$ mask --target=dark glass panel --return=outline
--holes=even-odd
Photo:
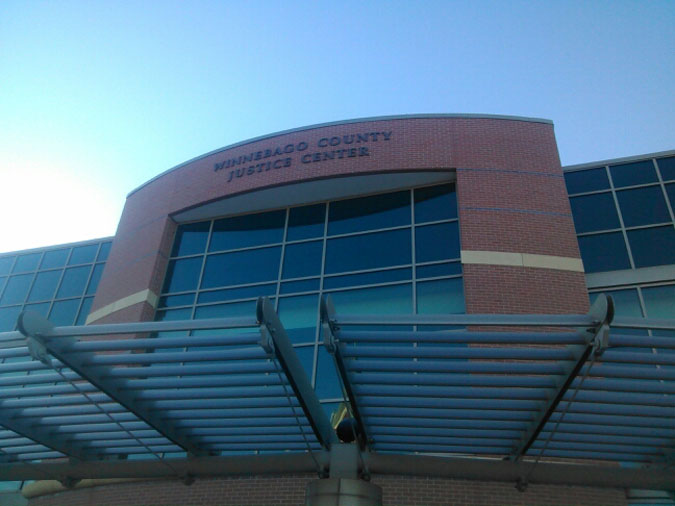
[[[629,190],[617,191],[616,193],[625,226],[628,227],[660,223],[672,221],[660,186],[649,187]]]
[[[89,314],[94,298],[92,297],[87,297],[82,300],[82,303],[75,325],[85,325],[87,317]]]
[[[662,179],[665,181],[668,180],[675,180],[675,156],[665,158],[657,159],[657,164],[658,164]]]
[[[22,310],[22,306],[14,306],[10,307],[0,308],[0,332],[12,331],[16,328],[17,320],[19,315]]]
[[[668,285],[649,288],[643,288],[642,293],[646,308],[647,317],[651,318],[666,319],[671,319],[675,318],[675,285]],[[652,332],[656,335],[675,337],[675,331],[669,330],[661,330]]]
[[[155,321],[166,321],[187,320],[191,319],[192,313],[192,308],[182,308],[178,309],[159,311],[156,312]]]
[[[50,302],[41,302],[43,303],[26,304],[23,308],[23,310],[30,311],[37,313],[46,318],[47,319],[50,306]]]
[[[61,249],[57,250],[47,251],[44,253],[40,268],[45,269],[61,267],[65,266],[70,250],[71,249]]]
[[[11,256],[7,257],[0,257],[0,275],[2,275],[9,274],[12,266],[14,262],[15,257]]]
[[[7,278],[6,276],[0,276],[0,295],[1,295],[5,285]]]
[[[570,203],[577,233],[619,228],[620,224],[614,200],[611,193],[596,194],[570,198]]]
[[[360,198],[331,202],[329,208],[328,234],[332,235],[383,228],[410,224],[410,192],[406,191]]]
[[[465,309],[462,278],[453,278],[453,279],[430,281],[417,283],[417,314],[449,314],[464,313]]]
[[[621,317],[643,317],[642,311],[637,291],[637,289],[626,289],[620,290],[604,291],[605,294],[613,298],[615,309],[615,315]]]
[[[303,367],[307,376],[307,380],[311,383],[314,364],[314,358],[315,346],[298,346],[294,347],[294,351]]]
[[[56,326],[69,326],[74,324],[75,322],[77,312],[80,305],[80,298],[76,299],[73,299],[55,302],[52,306],[49,317],[49,320]]]
[[[31,282],[33,278],[33,274],[26,274],[22,275],[18,275],[10,277],[7,282],[1,299],[0,300],[0,305],[4,305],[15,304],[24,302],[29,290]]]
[[[654,166],[651,160],[643,161],[611,166],[610,170],[615,188],[648,183],[658,181]]]
[[[311,291],[315,291],[319,290],[320,282],[321,281],[317,278],[313,279],[297,281],[285,282],[281,284],[280,293],[283,294]]]
[[[105,243],[101,243],[98,255],[97,257],[97,261],[101,262],[102,261],[106,261],[109,255],[109,254],[111,247],[112,242],[103,242]]]
[[[193,223],[179,226],[176,232],[176,235],[171,255],[174,256],[183,256],[197,254],[205,252],[210,228],[210,221],[203,221],[205,222]]]
[[[218,220],[214,222],[209,251],[216,251],[234,249],[281,242],[283,237],[286,210],[279,210],[270,212],[233,217]]]
[[[321,405],[326,415],[331,419],[331,424],[332,422],[332,418],[334,414],[338,412],[342,403],[338,402],[331,402],[323,403],[322,401]]]
[[[54,296],[58,283],[62,273],[62,270],[54,270],[50,271],[38,272],[29,296],[27,301],[34,301],[51,300]]]
[[[319,311],[318,302],[319,298],[317,294],[294,297],[285,297],[279,299],[278,314],[289,336],[292,343],[301,343],[314,342],[316,339],[316,330]]]
[[[662,227],[634,230],[627,232],[628,238],[636,268],[660,265],[671,264],[675,263],[675,229],[672,225]]]
[[[671,207],[675,212],[675,183],[671,184],[664,185],[670,201]]]
[[[309,205],[290,209],[287,236],[288,241],[319,237],[323,236],[325,221],[325,204]]]
[[[589,273],[625,269],[630,269],[630,263],[622,233],[618,232],[578,237],[580,249],[585,271]]]
[[[33,253],[31,254],[18,256],[13,268],[12,272],[15,273],[26,272],[36,270],[41,257],[41,253]]]
[[[573,194],[609,189],[609,182],[605,167],[600,167],[591,169],[565,173],[564,176],[568,194]]]
[[[260,285],[237,288],[200,292],[198,299],[198,304],[240,299],[253,298],[268,296],[274,296],[276,293],[276,283]]]
[[[81,296],[83,293],[88,279],[91,268],[90,266],[83,266],[81,267],[69,268],[65,270],[61,284],[57,294],[57,298],[63,298],[75,296]]]
[[[332,289],[345,287],[375,284],[398,281],[410,280],[412,276],[412,270],[408,268],[378,271],[359,274],[338,276],[324,277],[324,289]]]
[[[213,288],[221,286],[255,283],[276,280],[278,276],[279,265],[281,252],[281,247],[272,247],[231,253],[207,256],[207,259],[201,288]]]
[[[195,290],[199,282],[199,278],[202,265],[203,257],[192,258],[170,261],[164,285],[163,292],[175,292]]]
[[[334,273],[378,268],[411,263],[411,234],[409,229],[403,229],[386,232],[382,232],[332,239],[327,242],[325,273],[329,274]]]
[[[98,250],[98,244],[91,245],[83,246],[73,248],[72,253],[68,262],[68,265],[73,265],[93,262],[95,258],[96,254]]]
[[[420,223],[440,220],[457,218],[457,201],[455,188],[455,184],[449,184],[417,189],[414,190],[415,212],[415,222]]]
[[[459,231],[459,227],[457,222],[447,223],[420,227],[416,227],[415,232],[416,254],[416,262],[423,262],[459,258],[460,256]]]
[[[166,307],[170,307],[190,305],[194,304],[195,293],[189,293],[180,295],[166,296],[160,297],[158,307],[162,308]]]
[[[462,272],[462,267],[460,262],[453,262],[449,263],[436,264],[416,267],[416,275],[418,279],[443,276],[460,275]]]
[[[394,285],[333,292],[330,295],[339,314],[412,314],[413,309],[412,304],[412,293],[411,284],[407,283],[402,285]]]
[[[282,278],[287,279],[292,278],[307,277],[321,274],[321,269],[323,246],[323,241],[314,241],[310,242],[285,245],[283,272]]]
[[[342,398],[343,396],[333,357],[327,351],[323,346],[319,346],[318,354],[315,392],[320,399],[327,399]]]
[[[87,296],[95,293],[99,283],[105,264],[96,264],[93,269],[92,275],[86,292]]]
[[[222,318],[242,316],[249,317],[254,317],[256,313],[256,307],[257,301],[253,300],[252,301],[240,302],[197,307],[195,313],[195,319],[199,319]]]

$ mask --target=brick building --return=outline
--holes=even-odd
[[[34,310],[58,326],[201,320],[255,314],[258,297],[268,297],[288,335],[293,350],[326,417],[339,412],[346,400],[353,419],[353,404],[362,404],[368,441],[361,441],[363,451],[383,454],[443,455],[496,462],[510,455],[521,436],[507,435],[507,428],[527,427],[540,410],[539,402],[561,416],[563,393],[552,405],[549,394],[516,402],[513,391],[502,393],[514,406],[497,404],[499,399],[481,401],[459,393],[459,399],[438,399],[414,385],[428,403],[416,402],[414,394],[379,394],[373,385],[356,385],[351,396],[346,383],[362,374],[361,368],[346,375],[324,344],[328,326],[321,327],[321,297],[330,296],[338,313],[422,316],[412,331],[453,332],[447,320],[432,327],[425,315],[585,315],[600,292],[612,294],[617,317],[672,318],[675,305],[675,151],[561,168],[551,121],[482,115],[421,115],[348,121],[310,126],[246,141],[200,156],[159,175],[129,194],[115,237],[0,255],[0,331],[12,332],[21,310]],[[533,478],[516,490],[512,471],[408,472],[373,460],[373,473],[358,472],[382,488],[383,504],[641,504],[642,500],[671,503],[667,492],[642,492],[606,481],[601,487],[576,479]],[[115,473],[81,481],[70,491],[43,480],[22,486],[30,504],[302,504],[307,484],[318,477],[304,466],[277,468],[276,473],[243,470],[201,475],[188,487],[181,480],[131,481]],[[623,463],[622,466],[655,466],[661,486],[675,485],[665,463],[674,438],[672,391],[646,390],[664,394],[639,417],[653,416],[653,426],[633,425],[620,410],[597,413],[598,416],[624,416],[624,425],[614,439],[592,446],[587,434],[557,441],[556,428],[543,423],[516,461],[523,465],[554,466],[560,460],[587,466],[602,461]],[[272,438],[272,430],[236,440],[234,431],[208,448],[210,457],[321,451],[319,443],[308,443],[304,434]],[[130,439],[122,451],[119,444],[107,443],[105,431],[81,444],[86,451],[97,447],[96,460],[122,459],[127,463],[148,457],[148,451],[181,460],[183,447]],[[63,447],[48,444],[29,449],[22,430],[0,432],[8,491],[22,485],[10,479],[12,462],[41,462],[64,456]],[[471,402],[495,402],[496,412],[522,411],[524,418],[502,418],[482,427],[481,407]],[[445,350],[466,358],[461,364],[475,364],[474,354],[495,346],[455,343]],[[455,412],[461,433],[434,432],[433,427]],[[667,374],[652,378],[659,385],[669,384],[670,358],[647,365]],[[50,417],[76,416],[77,412],[41,412],[28,420],[34,427]],[[673,334],[668,328],[646,329],[635,332],[655,341]],[[432,413],[427,417],[414,414],[411,426],[392,428],[390,422],[406,413]],[[0,366],[0,379],[14,376],[10,351]],[[417,418],[428,421],[421,436],[411,431]],[[500,355],[478,357],[489,364],[507,360]],[[21,405],[22,395],[14,393],[2,401]],[[421,350],[405,357],[425,364]],[[556,324],[542,321],[537,328],[543,332]],[[506,323],[513,330],[530,324]],[[374,357],[394,360],[386,351]],[[371,399],[381,395],[394,405]],[[177,333],[159,331],[160,339]],[[480,323],[467,328],[480,332]],[[261,406],[244,405],[253,412]]]

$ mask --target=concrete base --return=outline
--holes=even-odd
[[[382,506],[382,488],[366,481],[356,479],[334,478],[326,478],[312,481],[308,483],[306,490],[306,506]]]

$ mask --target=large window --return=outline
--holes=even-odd
[[[321,399],[329,404],[342,398],[332,359],[320,344],[319,313],[320,295],[331,294],[339,310],[345,313],[395,313],[464,312],[464,304],[455,185],[445,184],[395,192],[181,225],[177,233],[157,314],[157,319],[208,318],[253,312],[257,296],[268,296],[273,300],[299,356]]]
[[[675,156],[592,168],[564,173],[583,261],[586,272],[596,272],[674,264],[675,256]]]

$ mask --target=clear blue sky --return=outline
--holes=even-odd
[[[435,1],[343,1],[339,2],[249,1],[60,1],[42,2],[3,0],[0,9],[0,252],[113,235],[127,193],[153,176],[188,159],[227,144],[284,129],[347,118],[410,113],[486,113],[543,117],[554,120],[562,163],[570,164],[675,148],[675,1]]]

